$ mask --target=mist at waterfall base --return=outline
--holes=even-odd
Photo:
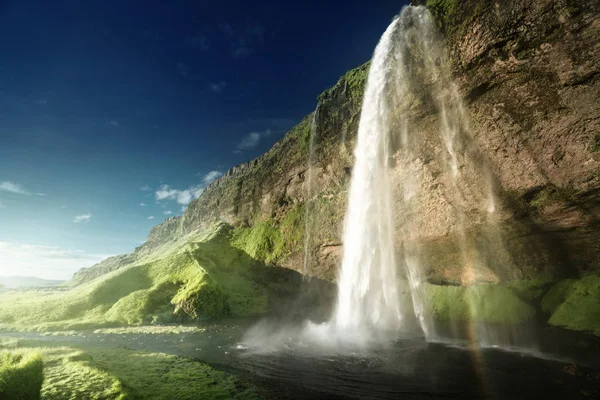
[[[475,210],[490,228],[487,243],[495,243],[494,254],[509,258],[495,224],[499,206],[494,196],[490,170],[465,144],[469,125],[460,95],[452,79],[448,57],[432,16],[424,6],[408,6],[394,19],[382,36],[373,55],[362,106],[343,235],[343,259],[338,278],[337,298],[329,319],[323,322],[304,321],[291,323],[264,321],[250,328],[241,345],[257,352],[275,351],[292,346],[305,349],[316,348],[341,354],[389,346],[400,338],[450,342],[468,347],[503,346],[540,355],[536,348],[536,331],[530,326],[490,326],[475,322],[435,321],[428,312],[422,251],[419,240],[424,234],[423,216],[428,212],[429,183],[422,171],[423,158],[419,133],[411,127],[411,109],[424,98],[430,99],[437,112],[439,126],[436,147],[443,181],[446,188],[447,213],[453,220],[463,267],[464,284],[472,284],[473,268],[491,258],[484,249],[467,239],[465,223],[466,209]],[[308,203],[314,195],[312,179],[313,155],[318,122],[316,110],[312,125],[308,161]],[[308,272],[310,206],[307,207],[304,272]],[[473,295],[469,301],[485,301],[473,286]]]

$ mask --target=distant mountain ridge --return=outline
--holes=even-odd
[[[65,281],[59,280],[49,280],[36,277],[24,276],[0,276],[0,284],[6,288],[11,289],[19,288],[40,287],[46,287],[57,286]]]

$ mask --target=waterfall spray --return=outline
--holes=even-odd
[[[332,322],[338,330],[367,329],[385,330],[398,328],[402,319],[400,312],[393,233],[393,219],[389,178],[390,146],[389,139],[390,105],[387,93],[394,82],[394,43],[401,20],[397,16],[385,32],[376,48],[370,70],[362,108],[355,154],[355,161],[349,193],[349,199],[343,238],[344,247],[343,262],[338,281],[338,299],[337,308]]]

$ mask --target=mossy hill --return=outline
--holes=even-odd
[[[431,292],[445,304],[446,292],[456,292],[458,302],[433,307],[439,315],[464,316],[464,302],[476,303],[473,291],[453,286],[498,285],[506,289],[490,292],[502,302],[506,294],[519,296],[509,304],[537,307],[549,288],[563,279],[589,279],[600,271],[600,154],[597,150],[600,121],[600,33],[597,28],[600,15],[600,2],[589,0],[577,2],[555,0],[528,2],[513,0],[501,3],[490,1],[421,0],[431,9],[448,49],[454,79],[465,102],[465,113],[471,123],[468,132],[459,132],[466,152],[488,167],[490,176],[478,176],[477,169],[463,164],[465,173],[472,172],[474,181],[489,179],[498,198],[498,228],[491,236],[486,214],[479,211],[470,198],[465,197],[466,238],[487,249],[488,257],[479,257],[471,282],[464,282],[455,219],[442,217],[449,206],[444,194],[444,178],[439,169],[438,135],[439,119],[431,98],[416,99],[409,119],[425,150],[421,158],[410,161],[419,165],[419,173],[428,177],[431,190],[430,212],[422,222],[424,237],[419,238],[424,256],[424,273],[428,281],[443,288]],[[115,257],[77,274],[71,283],[80,290],[106,274],[126,273],[132,265],[145,265],[147,282],[122,296],[109,298],[120,303],[110,314],[107,303],[88,304],[77,320],[94,319],[137,321],[147,318],[160,320],[163,311],[155,304],[176,304],[180,315],[191,315],[202,305],[204,314],[251,313],[264,307],[262,290],[236,281],[248,296],[259,296],[243,306],[233,298],[232,289],[214,283],[214,278],[185,275],[195,261],[208,265],[199,247],[188,246],[173,265],[157,267],[160,256],[221,221],[232,226],[231,247],[255,262],[298,270],[303,268],[306,218],[308,214],[309,251],[309,275],[334,281],[340,261],[342,228],[364,87],[369,69],[368,63],[346,73],[333,87],[317,97],[316,114],[309,114],[261,157],[235,167],[208,187],[180,218],[171,218],[152,229],[146,243],[131,254]],[[592,287],[565,298],[567,304],[546,315],[552,324],[574,329],[597,330],[584,321],[565,321],[570,305],[580,304],[590,311],[597,288]],[[312,120],[316,123],[312,166],[307,165]],[[392,186],[399,186],[396,180],[408,166],[396,158]],[[168,280],[155,271],[172,270],[177,279]],[[397,224],[397,242],[405,240],[401,224]],[[312,191],[308,196],[307,176],[313,176]],[[202,288],[211,293],[205,300],[199,294]],[[523,316],[531,314],[527,307],[521,307]],[[502,236],[502,244],[488,238]],[[140,306],[145,312],[127,312]]]

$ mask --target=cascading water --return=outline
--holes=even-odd
[[[338,304],[332,323],[339,330],[374,328],[378,330],[398,328],[402,317],[400,312],[393,232],[393,218],[389,178],[390,146],[389,123],[391,111],[387,93],[393,85],[395,40],[401,27],[401,17],[396,17],[385,32],[376,48],[370,70],[362,108],[355,154],[355,162],[350,188],[343,240],[344,245],[343,262],[338,281]]]
[[[313,190],[314,156],[314,143],[317,130],[317,123],[319,108],[318,105],[313,115],[310,130],[310,135],[308,149],[306,176],[306,186],[307,196],[305,204],[305,226],[304,247],[303,276],[306,277],[310,275],[310,253],[312,244],[311,237],[312,220],[314,207]]]
[[[485,166],[469,158],[461,135],[468,130],[468,123],[459,94],[451,78],[450,66],[432,16],[425,7],[405,7],[385,31],[375,51],[364,96],[355,155],[356,159],[350,188],[343,240],[344,246],[343,263],[339,274],[337,308],[329,324],[339,330],[362,329],[381,332],[408,329],[415,318],[427,338],[435,337],[434,326],[427,312],[427,296],[424,290],[425,280],[421,240],[429,234],[424,222],[433,198],[431,180],[426,175],[426,152],[435,153],[439,160],[436,164],[446,191],[439,198],[447,204],[446,218],[454,221],[453,228],[464,267],[465,280],[468,284],[471,266],[482,259],[475,245],[466,239],[466,202],[473,208],[493,212],[496,207],[490,180],[478,181],[460,171],[468,164],[476,170],[475,175],[490,175]],[[438,143],[425,140],[411,126],[414,110],[426,102],[439,112]]]
[[[499,206],[494,197],[492,173],[473,145],[466,145],[469,131],[468,119],[457,88],[452,79],[449,60],[432,16],[426,8],[409,6],[404,8],[388,27],[376,47],[370,68],[362,106],[343,236],[343,259],[338,278],[337,302],[329,321],[318,325],[309,320],[299,335],[295,334],[299,342],[315,343],[338,349],[386,342],[405,333],[422,332],[428,340],[444,340],[446,334],[440,333],[432,315],[431,288],[426,279],[429,272],[439,267],[428,253],[427,240],[443,238],[456,267],[462,266],[461,284],[470,285],[475,281],[475,271],[491,271],[490,263],[501,263],[511,258],[503,247],[500,231],[493,226]],[[313,159],[317,114],[316,110],[309,145],[305,272],[308,271]],[[473,344],[482,344],[486,336],[492,344],[499,342],[474,325],[467,327]],[[465,301],[475,316],[473,299],[481,303],[481,295],[475,287]],[[467,233],[474,226],[485,226],[488,232],[475,239]],[[270,338],[267,347],[273,346],[273,334],[258,336]],[[293,335],[283,330],[279,336],[288,338]]]

